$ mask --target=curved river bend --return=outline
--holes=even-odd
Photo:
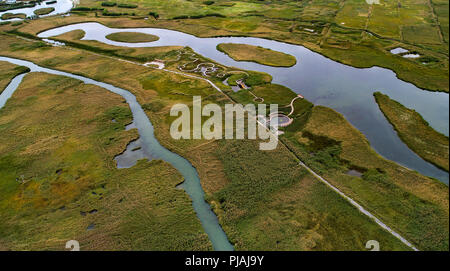
[[[42,38],[47,38],[65,33],[74,30],[83,30],[86,34],[83,40],[94,40],[112,45],[130,47],[179,46],[189,46],[196,52],[221,64],[247,70],[266,72],[273,76],[273,83],[281,84],[304,96],[315,104],[327,106],[343,114],[347,120],[365,135],[374,149],[384,157],[421,173],[438,179],[448,184],[449,174],[422,159],[407,147],[400,139],[390,123],[386,119],[378,107],[373,96],[373,92],[379,91],[398,101],[407,107],[412,108],[421,114],[430,124],[436,130],[448,136],[449,132],[449,97],[448,93],[425,91],[416,87],[412,84],[399,80],[391,70],[377,67],[362,69],[352,67],[331,60],[304,47],[260,38],[238,37],[208,38],[200,38],[184,33],[172,30],[153,28],[130,28],[122,29],[110,28],[98,23],[82,23],[60,27],[42,32],[38,36]],[[237,62],[215,48],[220,43],[239,43],[265,47],[295,56],[298,64],[289,68],[270,67],[251,62]],[[105,36],[118,32],[138,32],[155,35],[161,38],[157,41],[142,43],[127,43],[108,40]]]
[[[128,103],[133,115],[133,124],[138,130],[140,136],[139,140],[145,157],[149,159],[160,159],[169,163],[181,173],[185,180],[182,186],[192,200],[193,207],[196,213],[215,250],[220,250],[229,251],[234,249],[220,225],[216,216],[212,211],[204,199],[204,194],[197,171],[186,159],[164,148],[157,140],[154,135],[154,129],[150,121],[134,95],[125,90],[106,83],[96,81],[92,79],[56,70],[41,67],[31,62],[7,57],[0,57],[0,61],[4,61],[30,68],[31,72],[43,72],[51,74],[65,76],[80,80],[86,84],[92,84],[106,89],[123,97]],[[23,74],[15,77],[0,96],[0,108],[4,107],[3,106],[17,88],[25,75]]]

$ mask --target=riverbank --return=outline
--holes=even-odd
[[[3,92],[6,87],[11,81],[14,78],[20,74],[28,72],[29,70],[28,68],[11,64],[12,63],[4,62],[0,62],[0,94]]]
[[[431,128],[427,122],[415,111],[407,108],[396,101],[389,98],[390,97],[379,92],[375,92],[374,95],[375,99],[384,115],[393,126],[402,140],[414,151],[422,158],[447,171],[449,170],[449,138]]]

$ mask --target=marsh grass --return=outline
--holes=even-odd
[[[259,63],[259,64],[277,67],[290,67],[296,64],[296,60],[294,56],[262,47],[243,44],[223,43],[217,45],[217,49],[222,52],[228,55],[232,58],[237,61],[249,61]]]

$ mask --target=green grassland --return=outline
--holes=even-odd
[[[447,171],[449,170],[449,138],[446,136],[436,131],[424,120],[420,114],[413,110],[405,107],[396,101],[391,99],[387,95],[377,92],[374,95],[375,99],[384,115],[393,126],[402,140],[415,152],[421,157],[426,160]]]
[[[6,62],[0,61],[0,94],[3,92],[6,87],[14,77],[18,75],[29,71],[29,68],[12,64],[8,62]]]
[[[116,170],[114,156],[123,151],[129,141],[137,137],[137,130],[125,131],[124,126],[131,122],[131,113],[123,98],[104,89],[69,78],[39,73],[28,74],[17,91],[0,112],[0,132],[4,139],[0,149],[0,212],[2,219],[0,223],[0,250],[64,250],[66,241],[74,239],[80,242],[82,250],[210,250],[211,245],[194,212],[189,198],[183,191],[175,188],[183,179],[170,165],[160,161],[141,161],[133,168]],[[93,224],[93,229],[86,229]]]
[[[255,141],[173,140],[168,132],[172,118],[168,113],[173,104],[181,102],[191,104],[193,95],[201,95],[204,103],[214,102],[222,105],[229,102],[229,98],[217,92],[205,82],[104,57],[84,51],[71,50],[44,45],[38,46],[38,42],[24,41],[9,35],[2,35],[1,54],[28,59],[42,65],[88,76],[132,91],[143,106],[154,125],[158,140],[166,147],[187,158],[197,168],[208,201],[212,206],[231,241],[238,250],[252,249],[305,250],[365,250],[364,243],[371,239],[380,240],[383,250],[403,250],[407,249],[401,242],[383,230],[338,195],[316,180],[299,166],[295,156],[280,144],[276,150],[268,152],[258,151]],[[254,86],[268,84],[269,77],[257,74]],[[144,223],[138,215],[130,223]],[[121,179],[129,183],[128,175],[123,174]],[[158,208],[151,209],[157,212],[167,212]],[[168,60],[174,56],[169,54],[164,60]],[[137,192],[130,188],[128,193]],[[110,147],[104,149],[112,152]],[[125,70],[127,77],[123,76]]]
[[[206,4],[200,0],[144,0],[116,1],[114,7],[102,7],[102,1],[92,0],[84,0],[81,6],[96,9],[106,8],[109,13],[122,13],[128,10],[128,15],[116,16],[111,20],[107,20],[111,16],[103,16],[101,11],[81,11],[71,18],[54,18],[47,22],[32,22],[25,32],[34,33],[57,25],[56,20],[68,23],[85,20],[101,22],[113,27],[125,27],[129,26],[142,27],[160,27],[179,30],[202,37],[221,36],[249,36],[262,37],[302,45],[340,62],[357,67],[381,66],[395,71],[399,77],[422,88],[448,92],[448,0],[411,0],[389,1],[381,0],[379,4],[369,5],[365,1],[353,0],[332,1],[328,0],[280,1],[260,0],[218,0],[211,4]],[[407,59],[388,53],[396,45],[419,53],[424,57],[432,57],[437,60],[430,63],[424,62],[419,59]],[[127,2],[139,6],[132,9],[120,8],[118,4]]]
[[[149,42],[156,41],[160,38],[159,37],[152,35],[140,33],[132,32],[121,32],[117,33],[114,33],[106,36],[106,38],[114,41],[123,42],[137,43],[144,42]]]
[[[265,48],[257,46],[242,44],[223,43],[217,45],[217,49],[222,52],[228,55],[232,58],[237,61],[249,61],[259,63],[259,64],[277,67],[290,67],[296,64],[296,60],[294,56],[283,53]]]

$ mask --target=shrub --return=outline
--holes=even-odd
[[[203,4],[207,5],[211,5],[215,3],[214,1],[204,1]]]

